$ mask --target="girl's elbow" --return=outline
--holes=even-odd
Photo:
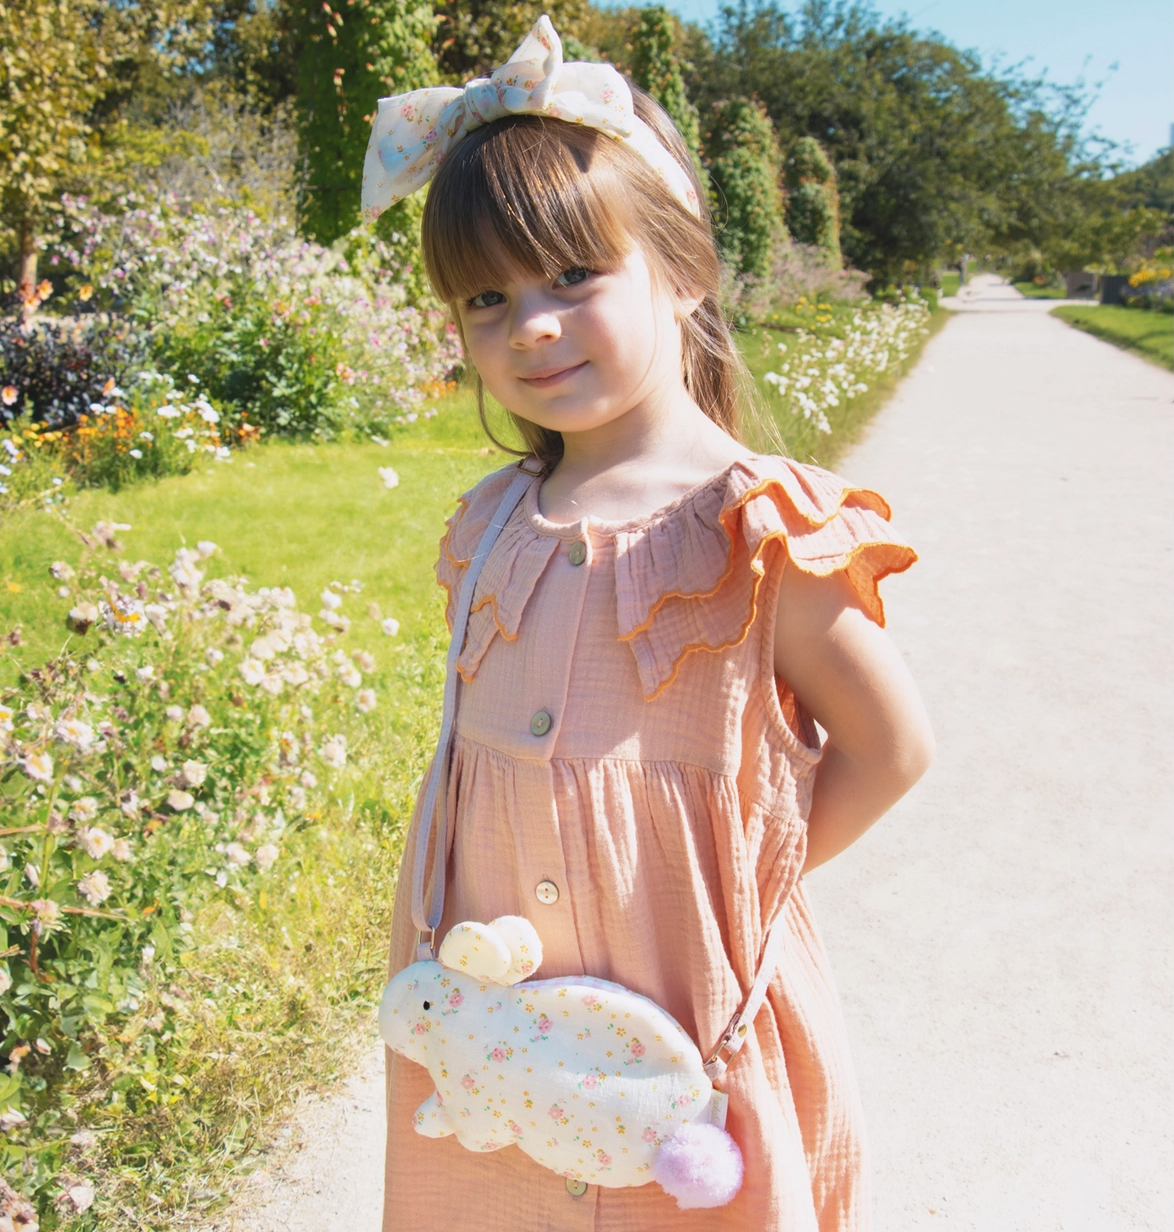
[[[906,791],[912,788],[926,773],[933,761],[936,751],[936,741],[931,727],[927,721],[918,726],[917,730],[911,732],[902,751],[899,770]]]

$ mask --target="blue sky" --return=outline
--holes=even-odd
[[[908,15],[913,28],[924,31],[936,30],[957,47],[977,50],[989,64],[997,55],[1010,64],[1031,58],[1030,71],[1039,73],[1046,68],[1049,78],[1066,83],[1083,77],[1088,84],[1103,81],[1099,98],[1089,115],[1089,126],[1116,141],[1133,144],[1131,163],[1146,161],[1157,149],[1168,144],[1174,115],[1174,7],[1169,0],[907,0],[874,0],[874,7],[884,16]],[[705,24],[717,14],[721,0],[666,0],[681,16]],[[799,6],[794,0],[784,0],[784,7],[793,11]]]

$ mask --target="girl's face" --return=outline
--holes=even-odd
[[[602,427],[636,408],[663,409],[685,392],[682,374],[680,320],[697,306],[661,289],[639,247],[609,270],[567,269],[552,279],[521,272],[510,273],[505,284],[488,289],[457,305],[470,359],[490,393],[512,413],[550,430],[573,434]]]

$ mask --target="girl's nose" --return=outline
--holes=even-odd
[[[561,327],[558,315],[551,304],[544,298],[523,295],[516,300],[510,333],[510,345],[516,349],[527,349],[558,339],[561,335]]]

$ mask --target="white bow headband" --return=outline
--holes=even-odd
[[[623,143],[652,167],[686,209],[700,217],[699,199],[689,176],[660,142],[651,128],[635,115],[630,88],[614,67],[603,63],[563,62],[561,41],[547,16],[541,17],[507,63],[489,77],[472,80],[463,88],[431,87],[380,100],[365,160],[362,194],[363,217],[370,221],[429,181],[452,148],[470,131],[508,115],[542,115],[595,128]]]

